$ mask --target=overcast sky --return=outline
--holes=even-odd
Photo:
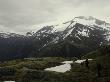
[[[83,16],[81,15],[87,16],[91,16],[99,18],[108,21],[106,22],[110,22],[109,15],[110,17],[110,0],[0,0],[0,31],[7,31],[21,33],[26,33],[28,31],[35,29],[37,29],[37,27],[32,25],[37,25],[46,23],[56,21],[61,21],[68,20],[75,17],[76,16]]]

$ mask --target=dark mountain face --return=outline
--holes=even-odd
[[[11,34],[1,33],[0,34],[0,58],[3,59],[23,58],[25,57],[36,56],[42,57],[43,56],[61,56],[66,57],[71,56],[69,57],[75,56],[79,57],[79,56],[88,52],[94,50],[102,45],[106,45],[109,44],[110,30],[110,24],[107,23],[103,21],[96,19],[92,17],[87,17],[81,16],[79,17],[75,17],[74,19],[64,23],[48,26],[41,27],[41,29],[35,32],[28,32],[26,36],[24,36],[12,33]]]
[[[40,30],[33,35],[34,36],[37,38],[39,38],[39,41],[42,43],[44,43],[43,46],[40,47],[38,56],[71,56],[76,56],[78,57],[82,54],[84,54],[88,52],[96,49],[102,45],[106,45],[109,44],[109,36],[110,28],[110,24],[104,22],[100,20],[96,19],[92,17],[87,17],[89,18],[83,17],[76,17],[76,18],[70,21],[66,22],[61,25],[49,26],[41,28]],[[40,32],[41,34],[37,33]]]
[[[9,33],[11,34],[8,34],[4,33],[4,37],[3,34],[3,32],[1,37],[0,35],[0,60],[6,60],[19,58],[28,57],[26,56],[30,53],[32,46],[32,42],[28,37],[21,35]]]

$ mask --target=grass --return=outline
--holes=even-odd
[[[92,58],[90,57],[94,58],[93,60],[89,62],[89,65],[90,69],[87,69],[85,66],[85,64],[79,64],[75,63],[71,64],[72,67],[70,71],[63,73],[52,72],[44,71],[43,69],[50,67],[57,66],[55,65],[59,65],[61,64],[60,62],[64,61],[71,60],[75,61],[77,59],[75,58],[67,58],[53,57],[37,58],[33,60],[34,59],[28,59],[16,60],[5,62],[1,64],[0,65],[1,68],[0,69],[4,68],[15,69],[16,71],[15,70],[12,76],[4,76],[0,78],[2,80],[16,80],[18,82],[110,82],[110,56],[107,54],[100,55],[100,53],[95,51],[91,53],[90,53],[85,56],[81,57],[84,58]],[[103,66],[101,67],[103,67],[101,72],[101,76],[100,79],[97,75],[97,69],[96,64],[99,63]],[[98,57],[96,54],[98,53]]]

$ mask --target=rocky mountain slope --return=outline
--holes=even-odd
[[[0,44],[2,45],[4,45],[0,47],[0,55],[1,56],[4,58],[4,52],[6,53],[7,51],[7,55],[5,53],[6,57],[8,55],[9,57],[11,54],[12,58],[13,56],[17,58],[18,57],[38,56],[65,56],[63,57],[72,56],[80,56],[80,55],[88,52],[94,50],[102,45],[108,45],[110,41],[110,24],[105,22],[106,21],[99,20],[93,17],[89,16],[90,17],[78,16],[80,17],[75,17],[75,18],[69,21],[65,22],[61,24],[51,25],[41,27],[41,29],[30,32],[27,33],[26,36],[21,35],[13,33],[8,33],[10,34],[4,33],[0,33]],[[13,54],[14,53],[10,53],[10,49],[12,49],[11,52],[16,52]],[[19,47],[17,50],[16,47]],[[9,49],[6,48],[9,47]],[[23,53],[26,52],[28,53]],[[5,45],[5,48],[4,46]],[[11,46],[8,46],[9,45]],[[15,46],[12,46],[13,45]]]
[[[80,16],[79,17],[75,17],[75,18],[67,22],[60,24],[53,25],[47,26],[42,27],[41,29],[34,33],[29,33],[33,36],[31,37],[35,37],[36,42],[37,46],[40,44],[40,48],[39,49],[40,53],[40,57],[41,55],[46,56],[55,56],[64,55],[65,53],[65,56],[73,56],[74,53],[74,57],[75,56],[84,52],[88,52],[97,48],[102,45],[104,45],[109,44],[110,34],[110,24],[92,17],[88,17]],[[55,55],[52,54],[56,53],[55,54]],[[67,48],[68,46],[68,50]],[[76,50],[76,54],[75,52]],[[38,50],[38,47],[37,48]],[[56,55],[57,54],[59,55]]]

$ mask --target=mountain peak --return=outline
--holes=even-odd
[[[88,20],[93,20],[97,19],[91,16],[77,16],[79,17],[75,17],[75,18]]]
[[[74,22],[78,23],[89,26],[95,26],[93,25],[100,27],[110,27],[110,24],[108,23],[106,23],[106,22],[91,16],[77,16],[79,17],[75,17],[72,21],[76,21]],[[107,29],[109,28],[104,28]]]
[[[30,35],[30,36],[37,32],[38,34],[38,31],[42,31],[41,34],[43,32],[48,33],[52,33],[63,32],[68,29],[71,30],[69,32],[69,34],[72,30],[70,29],[74,29],[72,28],[78,23],[84,25],[82,26],[87,26],[89,28],[90,26],[91,29],[95,29],[95,28],[99,29],[103,29],[110,30],[110,24],[109,24],[104,21],[103,21],[91,16],[77,16],[79,17],[75,17],[74,19],[66,21],[62,23],[58,23],[58,22],[55,24],[48,25],[50,24],[42,26],[41,27],[39,30],[33,31],[29,33]]]

